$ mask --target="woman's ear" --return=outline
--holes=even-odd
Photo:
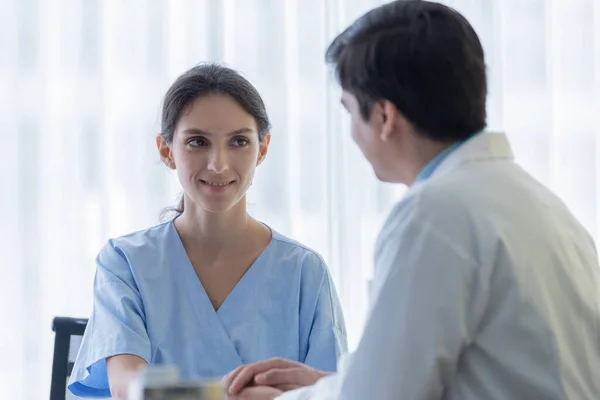
[[[264,160],[266,157],[271,137],[270,133],[267,133],[262,140],[259,145],[259,154],[257,160],[257,166],[261,164]]]
[[[170,169],[175,170],[176,166],[173,158],[171,148],[164,138],[160,134],[156,136],[156,143],[160,158],[163,163]]]

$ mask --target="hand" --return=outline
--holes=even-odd
[[[325,376],[330,374],[315,369],[300,363],[279,358],[275,358],[265,361],[241,366],[224,377],[224,383],[231,394],[237,394],[244,388],[254,384],[264,386],[271,386],[284,391],[291,390],[306,386],[312,385]]]
[[[136,379],[140,372],[140,370],[148,365],[146,361],[139,357],[134,355],[124,354],[120,354],[106,358],[106,367],[111,395],[115,400],[122,400],[126,399],[128,386],[132,380]]]
[[[244,389],[238,394],[228,395],[227,400],[272,400],[279,396],[279,395],[283,393],[282,391],[275,388],[262,386],[254,386],[252,387],[248,387]]]

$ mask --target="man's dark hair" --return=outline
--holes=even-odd
[[[420,135],[438,141],[461,141],[486,127],[486,98],[487,94],[486,71],[482,46],[476,33],[467,20],[455,10],[440,4],[427,1],[407,0],[391,2],[374,9],[364,15],[333,40],[326,53],[327,62],[334,64],[337,78],[343,89],[353,94],[357,98],[362,118],[367,121],[375,101],[388,100],[415,126]]]

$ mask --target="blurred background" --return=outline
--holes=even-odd
[[[160,163],[153,140],[159,129],[161,98],[176,76],[200,61],[220,61],[243,72],[264,96],[273,124],[271,148],[266,162],[262,164],[249,196],[251,213],[277,230],[318,250],[329,264],[344,308],[351,348],[355,347],[362,331],[366,309],[368,282],[372,275],[372,254],[377,232],[392,204],[400,199],[405,188],[378,183],[350,137],[347,118],[339,104],[339,91],[322,57],[329,41],[357,16],[383,1],[357,0],[0,0],[0,399],[40,399],[48,397],[53,349],[52,316],[87,317],[91,310],[95,256],[107,239],[156,224],[161,210],[174,203],[180,190],[177,178]],[[559,195],[598,241],[600,230],[600,0],[445,0],[471,20],[483,43],[489,68],[489,127],[507,131],[519,163]]]

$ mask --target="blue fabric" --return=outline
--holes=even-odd
[[[338,298],[327,268],[320,256],[313,251],[274,231],[272,240],[216,312],[194,270],[172,221],[152,228],[109,241],[97,257],[97,270],[94,285],[94,306],[71,377],[69,389],[73,394],[83,397],[110,397],[105,359],[116,354],[134,354],[153,364],[173,364],[177,366],[183,379],[219,378],[242,364],[277,357],[303,362],[315,368],[335,372],[338,357],[347,351],[346,330]]]
[[[480,135],[484,131],[479,131],[462,141],[456,142],[451,145],[445,149],[433,158],[420,172],[415,179],[415,183],[417,183],[428,179],[434,172],[439,165],[453,152],[465,143]]]
[[[415,183],[423,181],[429,178],[442,161],[462,144],[462,140],[461,142],[457,142],[451,145],[445,149],[437,155],[420,171],[415,180]]]

